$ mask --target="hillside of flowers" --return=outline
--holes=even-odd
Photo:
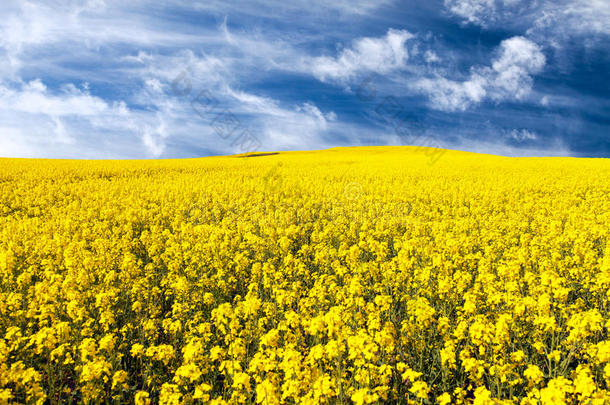
[[[609,306],[610,270],[610,161],[601,159],[543,158],[510,158],[449,151],[432,163],[427,153],[408,147],[367,147],[180,160],[128,161],[83,161],[0,159],[0,404],[120,403],[137,404],[377,404],[514,404],[610,403],[610,327]]]

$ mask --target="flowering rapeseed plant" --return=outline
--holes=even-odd
[[[448,151],[433,167],[410,147],[341,149],[236,157],[156,161],[94,161],[0,160],[0,403],[52,403],[77,402],[150,404],[231,403],[404,403],[545,404],[610,402],[609,286],[610,162],[604,160],[539,158],[515,159]]]

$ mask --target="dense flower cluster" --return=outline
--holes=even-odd
[[[231,403],[402,403],[545,404],[610,402],[610,320],[609,315],[610,255],[606,255],[610,220],[610,163],[604,160],[572,159],[516,159],[452,152],[431,167],[424,156],[405,148],[365,148],[172,161],[79,161],[0,160],[0,403],[56,403],[73,402],[150,404]]]

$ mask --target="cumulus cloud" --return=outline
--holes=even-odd
[[[406,42],[415,36],[405,30],[390,29],[385,36],[376,38],[366,37],[355,40],[351,48],[344,49],[337,57],[322,56],[311,59],[306,64],[311,66],[312,74],[321,81],[329,81],[333,80],[342,81],[351,78],[360,73],[375,72],[384,74],[404,68],[409,58],[409,52],[405,46]]]
[[[539,46],[524,37],[518,36],[503,41],[500,45],[497,56],[492,62],[491,66],[472,68],[468,79],[463,81],[450,80],[444,77],[428,78],[421,79],[414,85],[415,89],[429,96],[432,107],[440,110],[449,111],[465,110],[471,106],[488,98],[498,102],[505,100],[522,100],[531,92],[533,81],[532,75],[539,73],[545,65],[546,59]]]
[[[499,100],[512,98],[521,99],[527,95],[531,90],[533,80],[532,75],[539,73],[545,65],[546,59],[539,46],[533,42],[523,37],[518,36],[502,41],[500,48],[500,53],[498,58],[493,61],[491,70],[485,69],[484,74],[487,78],[490,86],[492,97]]]

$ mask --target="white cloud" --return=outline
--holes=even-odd
[[[350,78],[360,73],[375,72],[384,74],[404,68],[409,57],[409,53],[405,46],[406,42],[415,36],[407,31],[390,29],[384,37],[374,38],[366,37],[355,40],[351,48],[344,49],[338,57],[320,56],[307,61],[305,65],[311,65],[312,74],[321,81],[337,80],[342,81]]]
[[[521,36],[517,36],[503,41],[500,46],[500,56],[494,61],[492,66],[494,70],[500,72],[516,68],[525,70],[537,73],[545,65],[545,57],[541,52],[540,47],[531,41]]]
[[[424,58],[427,63],[437,63],[442,61],[442,60],[434,51],[428,50],[424,53]]]
[[[538,139],[538,135],[534,132],[532,132],[526,129],[516,130],[518,129],[513,129],[509,134],[510,138],[519,142]]]
[[[281,106],[279,101],[266,97],[259,96],[241,91],[237,91],[227,87],[224,92],[233,99],[227,101],[226,107],[235,114],[242,115],[250,115],[249,123],[253,134],[257,137],[266,150],[304,149],[310,147],[319,147],[326,142],[321,138],[332,128],[333,124],[337,119],[337,115],[332,110],[324,114],[312,101],[292,106]]]
[[[606,0],[564,0],[556,2],[546,1],[538,12],[530,17],[534,20],[532,26],[527,33],[534,35],[538,37],[543,37],[546,33],[551,32],[557,37],[566,37],[595,34],[610,35],[610,3]]]
[[[444,3],[445,7],[449,9],[449,11],[465,20],[466,22],[478,24],[484,24],[488,19],[492,17],[495,10],[495,0],[445,0]]]
[[[55,125],[55,137],[58,142],[68,144],[74,144],[75,142],[74,138],[69,134],[60,118],[56,116],[53,116],[52,119]]]
[[[533,44],[518,40],[503,43],[496,58],[486,67],[476,67],[461,81],[445,74],[454,56],[445,48],[423,49],[424,38],[420,36],[417,42],[409,31],[390,29],[382,36],[358,38],[330,56],[310,56],[311,48],[327,39],[319,33],[322,26],[333,37],[343,38],[342,24],[360,22],[394,1],[342,0],[331,2],[320,0],[256,0],[245,2],[169,0],[152,5],[148,0],[121,1],[117,0],[7,0],[0,3],[0,133],[0,155],[37,157],[132,158],[183,156],[190,153],[228,153],[237,152],[230,140],[220,139],[208,123],[192,111],[191,100],[200,90],[209,90],[225,108],[239,116],[245,126],[261,139],[263,149],[301,149],[334,146],[343,138],[355,145],[371,133],[367,127],[342,121],[334,111],[306,100],[282,102],[271,89],[267,94],[251,90],[254,86],[286,73],[311,74],[323,81],[345,84],[363,73],[376,72],[389,76],[380,86],[393,86],[405,78],[405,70],[420,78],[427,70],[443,74],[418,81],[420,90],[428,94],[436,108],[448,110],[464,109],[484,100],[524,99],[532,89],[532,77],[544,62],[544,57]],[[216,23],[201,23],[165,17],[164,13],[192,11],[196,9],[215,19]],[[172,81],[185,72],[189,75],[191,90],[187,96],[173,94]],[[466,20],[473,14],[482,24],[486,11],[471,0],[468,7],[460,9]],[[573,16],[596,14],[579,8],[565,12]],[[297,16],[299,31],[284,30]],[[243,21],[256,21],[255,28],[243,29]],[[265,19],[282,19],[282,24],[266,24]],[[384,135],[369,142],[382,143],[389,138]],[[341,22],[334,27],[327,27],[328,20]]]
[[[20,89],[13,89],[6,87],[0,88],[0,108],[24,113],[37,114],[44,114],[49,116],[58,117],[71,115],[86,116],[94,116],[108,112],[111,108],[105,101],[97,97],[92,96],[85,91],[79,90],[74,87],[68,92],[60,94],[51,94],[47,91],[47,87],[38,79],[24,84]]]
[[[102,46],[118,46],[128,44],[132,46],[186,46],[194,43],[202,38],[193,34],[187,34],[169,24],[152,19],[146,12],[148,5],[142,1],[134,1],[127,4],[117,0],[60,1],[48,0],[33,1],[23,0],[7,0],[0,5],[0,45],[0,80],[5,79],[17,80],[20,69],[42,63],[36,58],[40,52],[47,52],[50,47],[59,47],[55,59],[66,59],[81,56],[87,52],[95,54]],[[145,53],[138,56],[146,57]]]
[[[493,98],[498,100],[514,98],[519,100],[528,95],[531,90],[533,80],[531,76],[540,72],[545,65],[546,59],[539,46],[526,38],[518,36],[502,41],[500,48],[500,55],[492,64],[492,70],[488,71],[488,76],[491,86]]]
[[[471,104],[480,102],[487,94],[486,87],[487,83],[483,77],[477,75],[464,82],[453,81],[442,77],[431,79],[426,78],[418,81],[414,86],[415,89],[427,94],[430,98],[432,107],[441,110],[447,111],[466,110]]]
[[[509,26],[515,26],[527,29],[529,35],[535,36],[537,40],[547,39],[551,41],[557,36],[564,37],[583,35],[610,34],[610,3],[606,0],[541,0],[537,1],[523,0],[445,0],[444,4],[447,10],[458,17],[466,23],[471,23],[486,27],[494,25]],[[548,35],[549,31],[553,35]]]
[[[32,158],[44,156],[44,151],[37,139],[33,137],[22,128],[11,126],[0,126],[0,157],[17,157]]]
[[[531,92],[533,81],[532,75],[539,73],[545,65],[546,59],[539,46],[524,37],[517,36],[503,41],[499,46],[498,55],[492,62],[491,67],[482,67],[472,68],[468,79],[464,81],[455,81],[442,77],[421,79],[414,85],[415,89],[428,95],[434,108],[447,111],[465,110],[471,106],[489,98],[497,102],[505,100],[522,100]]]
[[[0,85],[0,146],[0,156],[53,157],[73,158],[78,157],[126,157],[130,155],[146,157],[137,131],[130,127],[130,122],[136,118],[124,103],[119,102],[109,103],[88,93],[87,89],[79,89],[72,85],[64,86],[63,90],[51,92],[41,79],[37,79],[29,82],[11,85]],[[103,151],[101,147],[108,139],[119,137],[117,145],[108,147]]]
[[[277,37],[275,32],[231,30],[232,15],[251,15],[267,17],[302,15],[308,9],[314,25],[329,18],[360,18],[393,1],[341,0],[331,3],[320,0],[286,2],[275,0],[232,4],[220,1],[192,2],[169,0],[158,5],[159,9],[199,9],[221,17],[220,24],[195,27],[150,13],[150,2],[141,0],[126,2],[115,0],[64,1],[48,0],[8,0],[0,4],[0,105],[0,155],[40,157],[135,158],[166,156],[176,152],[176,143],[215,153],[230,153],[235,151],[230,141],[220,139],[207,122],[194,112],[190,102],[199,91],[208,90],[221,101],[222,107],[244,117],[244,123],[260,136],[265,148],[318,147],[326,145],[325,136],[340,125],[334,112],[322,110],[311,102],[297,102],[288,106],[275,99],[237,90],[254,77],[273,71],[301,73],[306,69],[297,62],[307,58],[298,45],[309,40],[300,36]],[[378,41],[365,38],[357,44],[356,52],[369,55],[362,63],[363,68],[383,69],[387,60],[397,67],[408,54],[401,47],[405,33],[392,31]],[[191,91],[185,97],[173,93],[172,83],[183,73],[187,74]],[[84,82],[92,82],[91,92]],[[69,67],[75,63],[84,67]]]
[[[166,147],[165,142],[166,138],[169,136],[165,122],[162,116],[158,115],[158,125],[152,127],[148,125],[144,127],[142,134],[142,138],[143,142],[146,147],[154,157],[160,157],[163,153]]]

